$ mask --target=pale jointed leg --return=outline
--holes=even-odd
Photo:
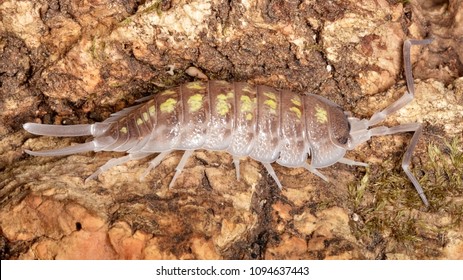
[[[158,165],[159,165],[162,160],[169,154],[173,151],[171,150],[166,151],[162,152],[159,154],[151,161],[150,162],[148,167],[140,177],[141,182],[144,179],[150,171]]]
[[[273,178],[280,190],[282,189],[282,185],[277,176],[273,168],[270,163],[262,163],[263,165],[266,169],[269,174]]]
[[[274,180],[280,189],[282,189],[282,185],[277,176],[273,168],[270,163],[262,163],[263,165],[266,169],[269,174]],[[323,174],[306,162],[302,165],[302,167],[321,178],[322,179],[327,182],[329,182],[328,178],[325,176]]]
[[[303,166],[305,169],[316,175],[322,179],[327,182],[329,182],[328,178],[325,176],[320,172],[316,169],[306,162],[305,162]]]
[[[103,166],[99,167],[97,171],[96,171],[88,177],[85,181],[86,184],[89,180],[96,178],[99,174],[115,166],[120,165],[132,160],[137,160],[148,156],[152,153],[135,153],[133,154],[129,154],[123,157],[117,158],[112,159],[106,162]]]
[[[356,161],[346,158],[342,158],[337,162],[349,165],[354,165],[359,166],[368,167],[368,164],[361,162]]]
[[[176,171],[169,185],[169,188],[172,188],[177,178],[181,173],[189,157],[193,154],[194,150],[186,150],[181,159],[179,163],[176,168]]]

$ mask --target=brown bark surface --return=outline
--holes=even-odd
[[[463,156],[462,145],[463,115],[463,0],[394,1],[384,0],[283,1],[279,0],[37,0],[0,0],[0,255],[2,259],[435,259],[463,259]],[[241,163],[242,179],[237,182],[231,156],[225,153],[200,150],[195,152],[173,189],[167,189],[181,155],[179,151],[168,157],[143,181],[138,180],[149,160],[134,161],[111,169],[84,185],[84,179],[108,160],[123,155],[119,153],[88,153],[52,158],[27,156],[23,149],[41,150],[81,143],[86,139],[35,137],[22,130],[22,123],[75,124],[102,121],[112,113],[134,104],[136,99],[194,79],[184,72],[190,65],[199,68],[211,79],[236,80],[325,96],[358,117],[367,118],[399,98],[405,90],[402,68],[402,43],[407,38],[425,38],[430,36],[436,39],[431,45],[412,49],[417,98],[410,104],[386,120],[386,125],[421,121],[426,128],[412,159],[413,171],[420,180],[432,205],[427,210],[399,166],[411,134],[375,138],[348,154],[349,158],[369,163],[368,169],[337,164],[320,170],[333,181],[329,184],[304,170],[274,166],[284,188],[281,192],[260,163],[246,158]]]

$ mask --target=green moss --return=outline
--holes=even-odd
[[[423,177],[423,188],[429,193],[428,195],[431,205],[432,210],[437,211],[446,211],[452,214],[456,210],[454,198],[463,196],[463,145],[461,137],[456,137],[449,142],[445,142],[443,149],[434,144],[429,144],[427,151],[429,158],[424,164],[423,170],[425,174]],[[458,221],[462,218],[458,217]]]
[[[118,82],[111,82],[113,83],[108,83],[108,86],[111,88],[116,88],[121,87],[126,84]]]
[[[366,169],[366,173],[363,177],[358,185],[356,184],[349,184],[348,189],[349,194],[353,202],[354,206],[354,208],[358,208],[363,200],[364,194],[369,182],[370,170],[369,166]]]
[[[105,52],[106,45],[105,41],[102,41],[96,37],[94,38],[93,38],[91,46],[86,50],[91,54],[91,55],[93,59],[97,60],[102,61],[107,59],[107,56]]]
[[[180,85],[183,81],[182,78],[186,77],[190,77],[186,74],[181,72],[174,72],[174,75],[169,75],[164,77],[159,80],[159,83],[163,85],[168,88],[171,87]]]
[[[119,23],[119,26],[126,26],[130,25],[133,21],[134,20],[130,17],[129,17],[125,19]]]
[[[322,52],[323,50],[323,49],[322,45],[318,44],[311,44],[307,45],[303,48],[307,51],[313,51]]]
[[[374,246],[384,246],[393,252],[408,253],[412,256],[419,256],[420,252],[428,251],[436,254],[442,247],[441,237],[452,227],[455,231],[461,223],[463,212],[463,204],[462,200],[463,192],[463,145],[461,137],[457,137],[448,142],[433,143],[429,144],[420,164],[414,164],[412,171],[419,180],[430,203],[430,207],[426,209],[411,183],[401,169],[401,158],[383,163],[383,168],[373,166],[367,169],[361,181],[349,185],[350,203],[354,213],[358,216],[359,220],[351,224],[354,235],[368,244],[377,244]],[[379,239],[385,239],[380,245],[374,242]]]
[[[148,14],[153,12],[154,11],[159,17],[162,13],[162,9],[161,11],[162,5],[162,0],[155,0],[157,1],[153,1],[153,3],[151,5],[147,6],[148,7],[141,12],[146,13]]]

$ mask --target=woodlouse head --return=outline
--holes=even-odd
[[[345,113],[338,105],[323,97],[314,95],[309,95],[306,99],[306,105],[305,107],[307,119],[306,123],[307,127],[307,132],[311,149],[311,165],[316,168],[320,168],[329,166],[337,162],[344,157],[345,153],[348,149],[351,126]]]
[[[350,138],[350,134],[351,126],[346,115],[340,110],[332,110],[330,113],[330,130],[331,140],[334,144],[347,149],[347,145]]]
[[[346,112],[344,112],[340,106],[330,100],[320,96],[312,96],[316,99],[311,101],[314,105],[313,108],[308,109],[310,115],[314,116],[313,121],[309,121],[311,129],[317,133],[313,134],[324,135],[329,136],[329,142],[342,149],[348,149],[348,144],[350,137],[351,125],[348,119],[349,117]],[[322,140],[322,137],[318,137],[315,135],[311,136],[318,141]]]

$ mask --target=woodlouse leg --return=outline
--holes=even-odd
[[[169,185],[169,188],[172,188],[177,178],[181,173],[189,157],[193,154],[194,150],[185,150],[185,151],[179,163],[176,168],[176,171]]]
[[[306,162],[305,162],[303,166],[305,169],[321,178],[322,179],[327,182],[329,182],[329,179],[316,169]]]
[[[337,162],[349,165],[354,165],[359,166],[368,167],[368,164],[361,162],[356,161],[346,158],[342,158]]]
[[[158,165],[159,165],[162,160],[169,154],[173,151],[172,150],[168,150],[160,153],[151,161],[150,161],[149,165],[144,172],[140,177],[140,180],[143,181],[144,179],[150,171]]]
[[[270,163],[262,163],[264,167],[265,167],[267,171],[271,176],[277,184],[280,190],[282,189],[282,185],[277,176],[273,168]]]
[[[85,183],[95,178],[101,173],[115,166],[120,165],[132,160],[137,160],[145,157],[150,155],[152,153],[132,153],[134,154],[129,154],[123,157],[117,158],[112,159],[106,162],[103,166],[99,167],[97,171],[96,171],[88,177],[85,181]]]
[[[409,145],[404,155],[402,162],[402,167],[404,171],[409,179],[413,184],[424,204],[428,207],[429,203],[425,195],[423,190],[418,181],[414,176],[409,169],[409,165],[411,161],[411,157],[416,146],[418,142],[419,138],[422,133],[422,125],[419,123],[411,123],[407,124],[404,124],[389,128],[384,126],[372,128],[370,131],[373,136],[378,136],[383,135],[394,134],[404,132],[414,131],[414,135],[413,135]]]

